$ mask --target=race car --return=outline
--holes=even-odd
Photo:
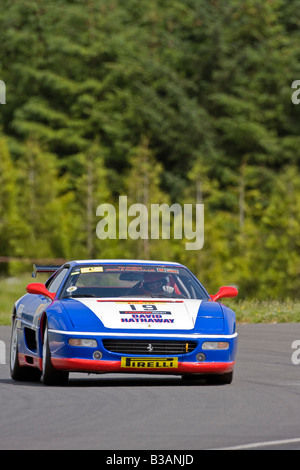
[[[118,373],[169,374],[181,376],[185,379],[205,378],[208,383],[227,384],[232,382],[238,340],[235,315],[233,310],[217,301],[223,297],[234,297],[239,293],[235,287],[221,287],[217,294],[209,295],[203,286],[188,268],[178,263],[158,261],[124,260],[81,260],[68,262],[60,266],[34,266],[33,278],[40,272],[52,273],[46,284],[34,282],[26,286],[27,293],[15,303],[12,314],[12,327],[10,357],[11,378],[18,381],[40,381],[47,385],[65,385],[71,372],[96,373]]]

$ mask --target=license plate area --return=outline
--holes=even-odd
[[[171,369],[178,368],[178,358],[157,358],[153,357],[149,358],[142,357],[138,358],[128,357],[121,357],[121,368],[131,368],[147,370],[148,369]]]

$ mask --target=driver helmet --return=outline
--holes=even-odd
[[[149,291],[153,293],[161,291],[163,287],[167,285],[169,281],[169,276],[163,273],[153,273],[147,272],[144,274],[143,287],[148,291]]]

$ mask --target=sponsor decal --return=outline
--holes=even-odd
[[[71,287],[67,288],[67,292],[70,293],[75,292],[78,288],[75,286],[69,286]]]
[[[158,311],[155,304],[142,304],[143,310],[137,311],[135,304],[129,304],[131,310],[125,310],[119,311],[120,315],[128,315],[130,318],[121,318],[121,322],[126,323],[174,323],[174,319],[170,318],[163,318],[164,315],[172,315],[172,311]]]
[[[103,272],[103,267],[96,266],[94,267],[85,267],[81,268],[81,273],[84,274],[88,273]]]
[[[178,358],[143,358],[121,357],[121,368],[134,368],[147,369],[158,368],[163,369],[178,368]]]
[[[157,272],[177,274],[179,274],[179,270],[175,269],[163,268],[157,268]]]
[[[194,326],[195,318],[199,309],[200,300],[189,301],[191,302],[187,308],[182,300],[178,301],[167,301],[161,302],[156,300],[152,302],[148,300],[133,300],[99,299],[82,299],[77,300],[87,307],[99,318],[106,328],[139,329],[147,328],[160,329],[176,329],[191,330]]]
[[[164,318],[163,318],[162,314],[151,314],[141,313],[137,313],[135,314],[131,314],[131,318],[121,318],[121,322],[126,323],[174,323],[174,319]],[[129,312],[119,312],[122,314],[127,314],[131,312]],[[171,312],[162,312],[165,314],[171,314]]]

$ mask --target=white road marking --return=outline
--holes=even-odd
[[[300,442],[300,438],[296,438],[292,439],[280,440],[270,441],[260,442],[241,445],[234,446],[230,447],[215,449],[216,450],[241,450],[252,449],[261,447],[274,446],[289,444]]]

